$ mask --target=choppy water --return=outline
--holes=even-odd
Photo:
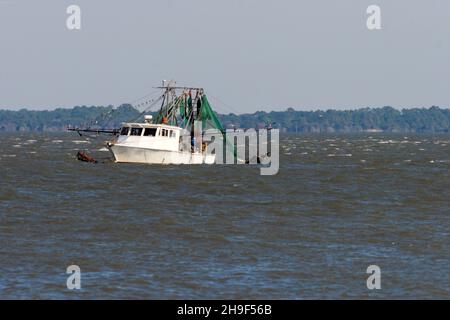
[[[101,146],[72,134],[2,134],[0,148],[0,298],[189,298],[289,298],[450,298],[449,206],[450,202],[450,136],[411,136],[379,134],[326,136],[312,135],[282,136],[281,167],[278,176],[260,176],[258,167],[242,166],[169,166],[119,165],[108,162],[95,165],[80,162],[74,159],[77,150],[89,149],[99,158],[108,158],[109,152],[99,151]],[[82,291],[69,291],[66,287],[66,267],[73,264],[80,266],[82,274]],[[381,290],[369,291],[366,286],[366,268],[373,263],[381,268]]]

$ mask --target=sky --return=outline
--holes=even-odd
[[[283,110],[291,107],[297,110],[330,109],[350,109],[364,107],[392,106],[398,108],[439,106],[450,107],[450,0],[310,0],[132,0],[126,1],[104,0],[0,0],[0,108],[13,110],[24,108],[40,110],[81,105],[116,105],[133,101],[153,91],[164,80],[175,79],[178,85],[203,87],[216,110],[222,113],[242,113],[258,111]],[[68,30],[66,8],[73,3],[81,7],[81,30]],[[367,30],[367,6],[373,4],[381,7],[381,30]]]

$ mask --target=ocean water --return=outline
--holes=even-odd
[[[280,170],[277,176],[261,176],[257,166],[160,166],[115,164],[99,139],[88,140],[75,134],[0,134],[0,299],[7,299],[296,299],[419,299],[450,299],[450,135],[400,135],[379,133],[344,135],[281,135]],[[66,268],[77,264],[81,270],[81,290],[68,290]],[[369,290],[366,285],[369,265],[378,265],[381,271],[381,290]],[[74,158],[78,150],[87,150],[101,161],[97,164],[81,163]]]

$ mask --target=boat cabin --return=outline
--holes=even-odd
[[[131,136],[154,137],[159,137],[178,138],[180,134],[180,128],[175,126],[152,124],[132,123],[128,123],[123,125],[120,131],[120,136]]]
[[[173,126],[162,124],[136,123],[125,123],[122,127],[118,139],[118,143],[131,146],[129,147],[147,148],[147,147],[160,149],[161,150],[168,150],[175,151],[179,150],[179,144],[181,131],[180,127]]]

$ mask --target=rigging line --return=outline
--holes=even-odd
[[[150,109],[154,107],[163,97],[165,95],[162,95],[157,98],[159,99],[154,100],[146,109],[139,114],[140,115],[131,121],[132,122],[133,122],[137,120],[141,117],[146,113],[150,111]]]
[[[107,116],[113,113],[118,110],[121,106],[128,104],[132,105],[131,106],[139,111],[138,107],[135,103],[140,101],[147,97],[151,97],[153,98],[149,100],[141,103],[137,105],[145,105],[149,103],[149,102],[153,102],[153,100],[157,98],[154,96],[160,92],[157,90],[155,90],[143,96],[138,99],[133,100],[132,102],[116,104],[111,105],[112,109],[108,112],[106,113],[106,117]]]
[[[149,111],[153,106],[155,101],[158,101],[164,96],[160,95],[156,97],[147,101],[141,103],[136,106],[133,105],[133,107],[139,111],[141,110],[137,107],[140,107],[142,105],[146,107],[143,110],[143,112]]]
[[[167,117],[173,121],[174,121],[177,126],[178,124],[176,114],[181,101],[181,97],[174,96],[176,97],[174,99],[166,108]]]
[[[214,106],[217,111],[216,113],[225,115],[231,112],[230,111],[225,108],[221,106],[218,106],[217,102],[216,104],[213,98]]]
[[[82,123],[81,122],[81,127],[85,127],[90,128],[94,125],[98,124],[100,120],[101,121],[110,119],[120,106],[124,105],[124,103],[121,104],[117,106],[111,105],[110,104],[111,110],[102,113]],[[132,107],[138,110],[139,112],[139,110],[135,105],[134,107],[134,103],[143,99],[147,97],[152,96],[152,98],[155,94],[160,92],[160,90],[155,90],[145,95],[140,98],[135,100],[131,103]],[[143,115],[142,114],[146,112],[152,107],[153,103],[148,107],[141,113],[139,117]],[[84,138],[88,140],[89,140],[89,137],[84,136]],[[83,136],[80,132],[77,133],[81,136]],[[150,100],[146,102],[144,104],[148,104]],[[152,100],[156,99],[156,97],[152,99]],[[159,96],[158,101],[160,98]]]
[[[117,111],[117,107],[116,109],[113,105],[112,108],[112,109],[107,112],[104,112],[100,114],[91,120],[89,124],[88,122],[88,128],[89,128],[93,125],[97,124],[98,122],[99,121],[108,119],[108,117],[111,117],[113,113]]]
[[[161,121],[163,117],[172,118],[174,118],[174,111],[176,114],[177,109],[176,108],[181,100],[181,97],[173,96],[175,100],[168,101],[167,104],[164,104],[164,100],[162,106],[159,112],[157,117],[157,121]],[[167,100],[167,98],[166,93],[164,93],[165,100]]]
[[[135,121],[141,117],[146,113],[150,111],[150,109],[154,107],[155,105],[163,96],[154,97],[155,95],[160,94],[160,90],[156,90],[152,92],[138,99],[137,99],[130,103],[137,111],[140,111],[139,108],[142,104],[146,108],[141,112],[140,113],[138,117],[131,121]],[[153,97],[152,99],[149,100],[135,105],[135,102],[140,101],[145,98],[147,98],[148,97]],[[111,110],[111,113],[116,110],[118,108]]]
[[[113,115],[114,113],[118,111],[119,107],[125,104],[121,104],[118,106],[112,106],[112,109],[107,112],[101,114],[96,117],[89,122],[86,123],[88,128],[96,124],[100,121],[110,119]],[[153,105],[154,100],[155,101],[156,97],[146,102],[145,103],[146,106],[150,102],[150,106],[148,107],[141,113],[137,119],[144,113],[148,111]],[[137,107],[132,104],[131,104],[135,109],[139,110]],[[158,92],[155,91],[151,93],[153,95]],[[147,95],[143,97],[147,97],[151,95],[147,94]],[[159,101],[160,97],[158,97]],[[140,100],[136,100],[134,101],[138,101]]]
[[[153,99],[143,111],[144,113],[150,111],[150,109],[152,109],[155,105],[161,101],[162,98],[163,100],[164,95],[162,95],[158,96],[159,97]]]
[[[159,95],[157,95],[148,100],[144,101],[141,102],[136,104],[132,104],[133,108],[140,112],[143,111],[143,112],[146,111],[153,106],[153,102],[155,102],[155,100],[158,100],[162,97]]]
[[[229,109],[226,111],[231,111],[237,115],[241,112],[238,111],[234,108],[227,104],[217,97],[209,93],[211,92],[209,90],[207,96],[213,97],[212,98],[222,104],[225,108],[225,109]]]
[[[137,102],[141,100],[150,96],[152,96],[152,98],[155,94],[160,92],[160,90],[155,90],[137,99],[132,101],[132,102],[129,103],[132,105],[133,105]]]

